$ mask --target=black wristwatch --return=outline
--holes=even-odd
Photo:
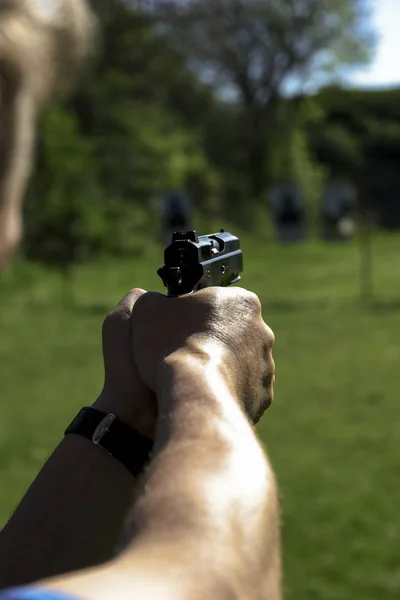
[[[91,440],[94,444],[99,446],[109,454],[124,464],[127,469],[136,477],[140,475],[150,460],[153,448],[153,442],[123,422],[115,415],[111,413],[107,414],[91,407],[83,407],[66,430],[64,435],[77,434]]]

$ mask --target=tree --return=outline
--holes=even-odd
[[[187,67],[182,56],[154,31],[149,16],[133,3],[117,0],[92,0],[92,5],[102,21],[102,50],[92,74],[74,99],[71,107],[78,115],[83,133],[92,140],[102,187],[110,198],[118,198],[141,211],[150,209],[153,201],[168,187],[183,187],[203,201],[204,189],[200,191],[198,181],[207,177],[212,168],[208,163],[203,141],[203,117],[215,103],[213,95]],[[209,188],[214,187],[211,180]]]
[[[360,190],[359,202],[361,211],[374,213],[382,226],[389,227],[398,227],[400,223],[400,207],[397,200],[400,181],[398,166],[400,158],[400,89],[377,91],[343,90],[338,88],[326,88],[313,99],[323,112],[324,118],[309,127],[308,132],[312,150],[320,163],[325,165],[333,177],[352,179]]]
[[[45,113],[41,121],[41,131],[36,156],[36,170],[29,187],[25,209],[26,223],[23,245],[25,256],[30,259],[38,261],[60,270],[67,285],[67,296],[70,301],[73,268],[75,264],[87,257],[101,245],[107,220],[106,205],[96,178],[96,170],[93,164],[91,143],[79,136],[76,118],[55,106]]]
[[[179,0],[143,0],[143,4],[154,16],[157,30],[168,39],[173,46],[186,57],[188,63],[201,79],[213,87],[222,98],[238,100],[244,108],[241,117],[242,142],[248,149],[246,162],[243,166],[244,174],[248,173],[248,192],[254,200],[262,197],[268,181],[267,160],[268,135],[273,126],[275,112],[282,96],[290,90],[298,89],[308,80],[316,84],[327,79],[341,67],[355,65],[367,61],[373,47],[373,36],[369,28],[369,0],[218,0],[187,0],[183,2]]]

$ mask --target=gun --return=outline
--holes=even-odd
[[[240,274],[243,270],[243,258],[239,238],[221,228],[219,233],[197,237],[196,231],[180,232],[173,233],[172,242],[165,250],[164,257],[165,265],[157,271],[168,291],[168,296],[173,297],[192,293],[203,288],[213,286],[228,286],[240,280]]]

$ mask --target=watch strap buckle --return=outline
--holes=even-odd
[[[112,413],[110,413],[104,417],[96,428],[93,434],[92,439],[93,444],[99,445],[103,438],[106,433],[109,432],[111,426],[117,417]]]

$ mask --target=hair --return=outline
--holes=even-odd
[[[37,116],[40,110],[53,99],[70,91],[85,61],[93,47],[96,30],[96,20],[86,0],[0,0],[0,270],[19,243],[22,231],[21,208],[23,198],[32,167]]]

